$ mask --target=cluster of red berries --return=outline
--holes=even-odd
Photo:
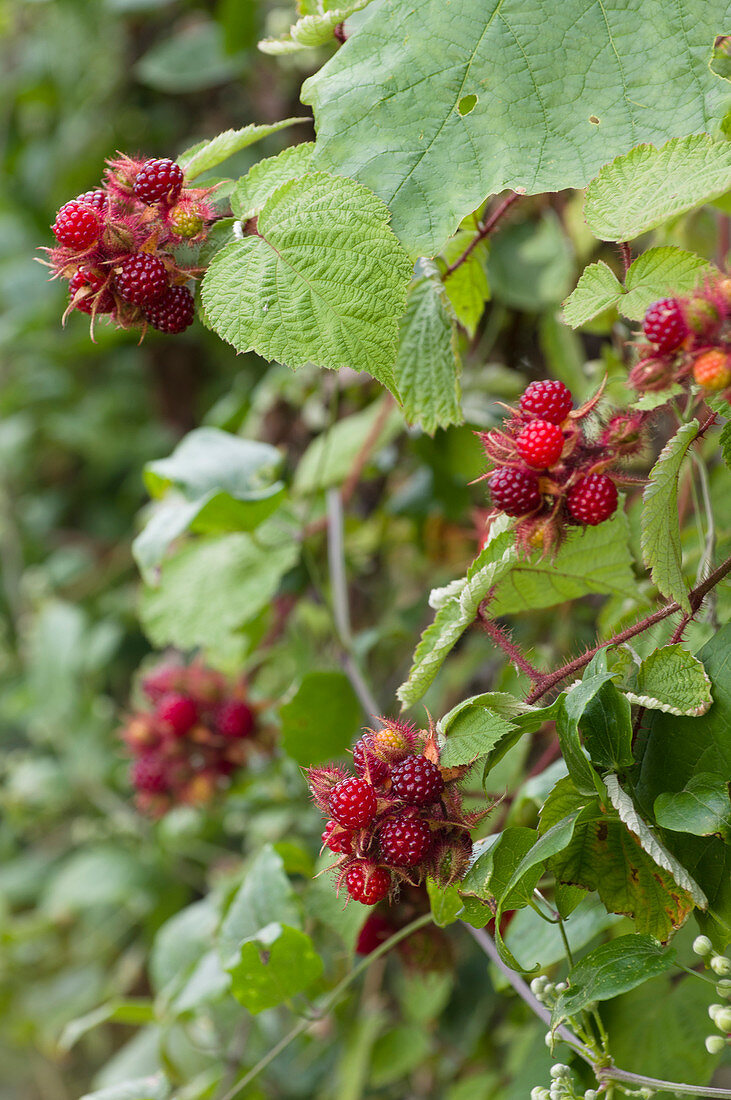
[[[246,762],[259,736],[256,708],[248,698],[245,683],[230,684],[226,677],[198,662],[187,665],[171,662],[162,664],[143,677],[141,687],[152,705],[151,709],[137,711],[128,717],[120,733],[134,757],[129,777],[135,789],[138,809],[154,817],[160,817],[177,804],[200,805],[209,802],[234,771]]]
[[[368,906],[387,898],[396,899],[399,884],[420,884],[428,873],[444,884],[459,880],[466,870],[472,848],[469,832],[481,815],[464,815],[456,782],[464,769],[443,770],[439,765],[439,749],[433,731],[416,731],[412,726],[386,720],[383,728],[366,731],[353,747],[354,776],[336,765],[309,769],[308,778],[315,802],[329,818],[322,836],[323,845],[341,857],[336,864],[338,891],[344,883],[350,897]]]
[[[618,413],[610,418],[591,440],[586,430],[585,420],[597,405],[602,391],[578,409],[574,409],[572,394],[559,380],[542,380],[531,383],[521,396],[519,410],[509,409],[510,414],[502,428],[478,434],[493,467],[487,474],[494,511],[488,515],[488,524],[499,512],[518,519],[516,536],[523,549],[539,546],[549,550],[558,547],[568,525],[595,526],[609,519],[616,510],[618,501],[617,474],[611,477],[606,471],[620,459],[636,452],[641,446],[640,432],[646,416],[642,413]]]
[[[103,185],[66,203],[58,212],[52,227],[58,246],[47,250],[53,275],[69,281],[70,301],[65,315],[75,308],[95,318],[101,314],[110,317],[119,328],[140,327],[145,331],[148,325],[165,333],[181,333],[194,319],[194,298],[186,283],[199,272],[193,265],[183,266],[178,247],[202,241],[216,212],[207,200],[211,189],[186,189],[183,170],[170,159],[139,160],[123,156],[108,160]]]
[[[649,344],[639,345],[640,359],[630,373],[630,384],[639,391],[661,391],[673,384],[692,380],[706,391],[717,392],[728,390],[731,398],[731,278],[724,276],[708,282],[702,290],[686,298],[667,298],[654,303],[647,309],[642,329]]]

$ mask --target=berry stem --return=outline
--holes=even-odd
[[[504,651],[511,661],[535,683],[540,685],[546,676],[535,668],[526,658],[519,649],[511,640],[507,632],[494,621],[488,618],[481,605],[478,611],[479,622],[490,638]]]
[[[621,254],[624,270],[624,275],[626,276],[632,263],[632,254],[630,244],[627,242],[620,242],[619,246]]]
[[[584,668],[601,649],[620,644],[643,632],[681,609],[677,601],[672,601],[634,625],[620,632],[609,639],[598,644],[579,657],[565,664],[554,672],[544,677],[543,681],[527,696],[526,702],[532,704],[541,698],[562,680]],[[731,571],[731,557],[729,557],[700,584],[690,591],[689,598],[692,615],[696,614],[707,594]]]
[[[476,234],[463,253],[451,264],[445,270],[442,280],[445,280],[466,261],[480,242],[490,235],[509,209],[521,196],[519,192],[511,191],[505,199],[498,205],[494,211],[478,229]]]

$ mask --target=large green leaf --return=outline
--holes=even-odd
[[[394,373],[399,319],[403,313],[412,264],[389,226],[389,210],[372,192],[351,180],[318,172],[283,184],[267,198],[259,214],[256,233],[226,246],[216,254],[202,283],[201,294],[208,324],[238,351],[255,350],[267,360],[275,359],[294,368],[310,363],[335,369],[343,367],[366,371],[396,392]]]
[[[681,427],[664,448],[652,469],[643,496],[644,504],[641,521],[642,534],[641,541],[644,562],[650,570],[654,582],[664,597],[676,600],[683,610],[690,611],[687,588],[683,573],[677,504],[678,480],[681,466],[689,448],[698,434],[699,424],[695,419]]]
[[[183,168],[188,183],[203,173],[214,168],[236,153],[267,136],[292,125],[309,121],[305,118],[289,118],[274,123],[258,125],[252,124],[237,130],[231,129],[224,131],[212,139],[202,141],[189,148],[178,157],[177,163]]]
[[[458,352],[456,327],[443,285],[434,266],[430,263],[428,272],[411,284],[406,311],[401,323],[399,345],[395,368],[396,387],[401,397],[404,415],[409,423],[418,425],[431,435],[439,428],[462,422],[459,379],[461,364]]]
[[[605,166],[586,190],[585,215],[589,229],[602,240],[628,241],[695,207],[728,191],[731,187],[731,145],[727,142],[713,142],[709,134],[696,134],[692,136],[678,137],[659,148],[638,144],[642,137],[630,144],[638,146]],[[706,4],[703,18],[720,19],[728,16],[723,3]],[[686,134],[702,128],[692,124],[684,128]],[[703,63],[699,57],[694,77]]]
[[[231,207],[234,215],[243,220],[247,220],[259,212],[268,198],[278,187],[291,180],[298,179],[312,171],[312,160],[315,146],[310,141],[286,148],[279,155],[258,161],[236,185],[231,197]]]
[[[357,178],[378,193],[394,212],[394,227],[413,254],[434,255],[466,216],[488,196],[509,187],[535,193],[584,186],[607,160],[641,143],[710,129],[720,112],[726,86],[708,67],[714,36],[726,30],[727,0],[688,0],[680,7],[672,0],[656,0],[630,7],[622,0],[568,0],[551,8],[549,20],[539,0],[488,0],[477,8],[473,0],[452,0],[446,14],[443,0],[406,4],[398,0],[373,0],[362,24],[334,57],[304,85],[302,99],[315,107],[319,166]],[[667,72],[673,73],[673,95],[667,95]]]
[[[292,699],[280,708],[282,727],[282,745],[288,756],[305,766],[321,763],[343,754],[352,743],[362,721],[362,708],[347,677],[340,671],[312,671],[303,680]]]

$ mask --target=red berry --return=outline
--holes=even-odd
[[[71,278],[69,282],[70,295],[75,308],[89,314],[93,312],[105,314],[113,311],[115,307],[115,302],[112,294],[108,287],[102,289],[105,282],[105,276],[101,275],[92,269],[81,267]],[[83,289],[87,292],[74,301],[76,295]]]
[[[346,887],[350,897],[366,905],[373,905],[385,898],[389,892],[391,885],[391,875],[387,870],[365,860],[359,860],[351,864],[346,873]]]
[[[422,862],[431,848],[432,836],[428,824],[419,818],[400,817],[388,820],[382,827],[379,834],[380,851],[384,862],[392,866],[412,867]]]
[[[368,955],[384,943],[395,931],[394,927],[379,913],[373,913],[368,916],[359,933],[355,949],[357,954],[364,956]]]
[[[166,268],[162,261],[152,254],[141,252],[128,257],[122,262],[120,271],[116,276],[116,286],[120,295],[128,301],[141,306],[149,306],[164,294],[168,286]]]
[[[140,169],[136,177],[133,187],[133,193],[138,199],[147,204],[165,201],[171,204],[177,201],[184,182],[184,174],[179,165],[167,158],[147,160]]]
[[[179,692],[168,692],[158,703],[156,709],[157,718],[171,727],[173,732],[177,736],[184,736],[195,724],[198,718],[198,709],[192,698]]]
[[[717,391],[724,389],[731,383],[731,358],[719,349],[713,349],[702,354],[696,359],[693,369],[694,380],[700,385],[707,389]]]
[[[526,425],[521,431],[516,440],[517,449],[522,458],[532,467],[539,469],[546,469],[552,467],[560,459],[564,444],[564,437],[561,428],[557,425],[545,420],[534,420]]]
[[[444,782],[439,767],[426,757],[417,755],[408,758],[392,770],[392,788],[394,794],[405,802],[414,805],[425,805],[438,800],[444,788]]]
[[[149,699],[154,702],[160,699],[167,693],[175,690],[181,684],[184,671],[181,665],[171,662],[162,664],[150,671],[142,680],[141,685],[142,689]]]
[[[521,516],[537,508],[542,500],[537,477],[532,471],[508,467],[502,467],[495,470],[490,476],[490,490],[494,504],[509,516]]]
[[[236,700],[229,700],[221,705],[217,710],[215,716],[216,728],[223,736],[234,739],[245,738],[252,732],[254,721],[254,716],[250,707],[242,701]]]
[[[383,781],[388,773],[388,765],[374,754],[372,744],[369,744],[366,738],[360,738],[353,747],[353,759],[355,770],[360,777],[364,776],[373,784],[377,784]]]
[[[545,421],[558,425],[566,419],[573,407],[573,398],[571,392],[560,380],[549,380],[533,381],[526,389],[520,399],[520,407],[523,412],[535,415]]]
[[[98,241],[101,230],[101,220],[98,209],[84,201],[72,200],[64,205],[57,214],[52,227],[54,234],[61,245],[72,249],[81,250],[88,249]]]
[[[606,521],[616,510],[618,499],[617,487],[613,480],[605,474],[590,474],[577,482],[569,491],[567,501],[569,510],[573,518],[580,524],[594,526]]]
[[[332,851],[338,853],[352,854],[353,850],[353,844],[352,833],[344,829],[334,820],[327,821],[325,829],[322,834],[322,843]]]
[[[662,352],[667,353],[677,349],[688,334],[688,328],[682,313],[679,302],[675,299],[669,298],[654,302],[646,312],[643,324],[643,328],[645,335],[650,342]]]
[[[147,308],[146,315],[149,322],[158,330],[169,334],[176,334],[185,330],[194,321],[194,299],[187,287],[169,287],[155,303]]]
[[[107,200],[107,194],[103,189],[97,188],[86,192],[78,196],[75,201],[83,202],[92,206],[101,211],[106,210]]]
[[[157,754],[149,752],[141,755],[135,760],[131,769],[130,777],[133,785],[137,790],[152,793],[161,793],[166,790],[168,785],[166,769],[164,760]]]
[[[377,811],[377,796],[372,786],[365,779],[354,777],[349,777],[334,786],[330,792],[329,803],[331,813],[338,823],[348,828],[354,829],[363,827],[369,824],[375,816]]]

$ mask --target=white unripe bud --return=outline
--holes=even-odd
[[[731,959],[725,956],[717,955],[711,959],[710,965],[712,970],[720,977],[727,977],[731,976]]]
[[[531,1091],[530,1096],[530,1100],[548,1100],[549,1095],[548,1090],[542,1087],[536,1086]]]
[[[709,955],[712,951],[712,944],[710,940],[707,936],[701,935],[694,940],[692,947],[694,953],[702,957]]]
[[[551,1077],[555,1080],[570,1077],[570,1069],[567,1065],[560,1063],[556,1063],[551,1067],[550,1072]]]
[[[705,1038],[705,1047],[710,1055],[720,1054],[726,1046],[726,1040],[721,1036],[715,1035],[711,1035]]]
[[[598,1090],[590,1089],[585,1091],[583,1098],[583,1100],[598,1100],[599,1096]]]
[[[568,990],[568,982],[561,982],[555,985],[555,992],[558,994],[562,994]]]
[[[716,986],[716,992],[718,996],[726,998],[731,997],[731,979],[724,979],[726,978],[720,980]]]
[[[716,1027],[722,1032],[726,1034],[731,1033],[731,1007],[724,1006],[712,1017]]]

